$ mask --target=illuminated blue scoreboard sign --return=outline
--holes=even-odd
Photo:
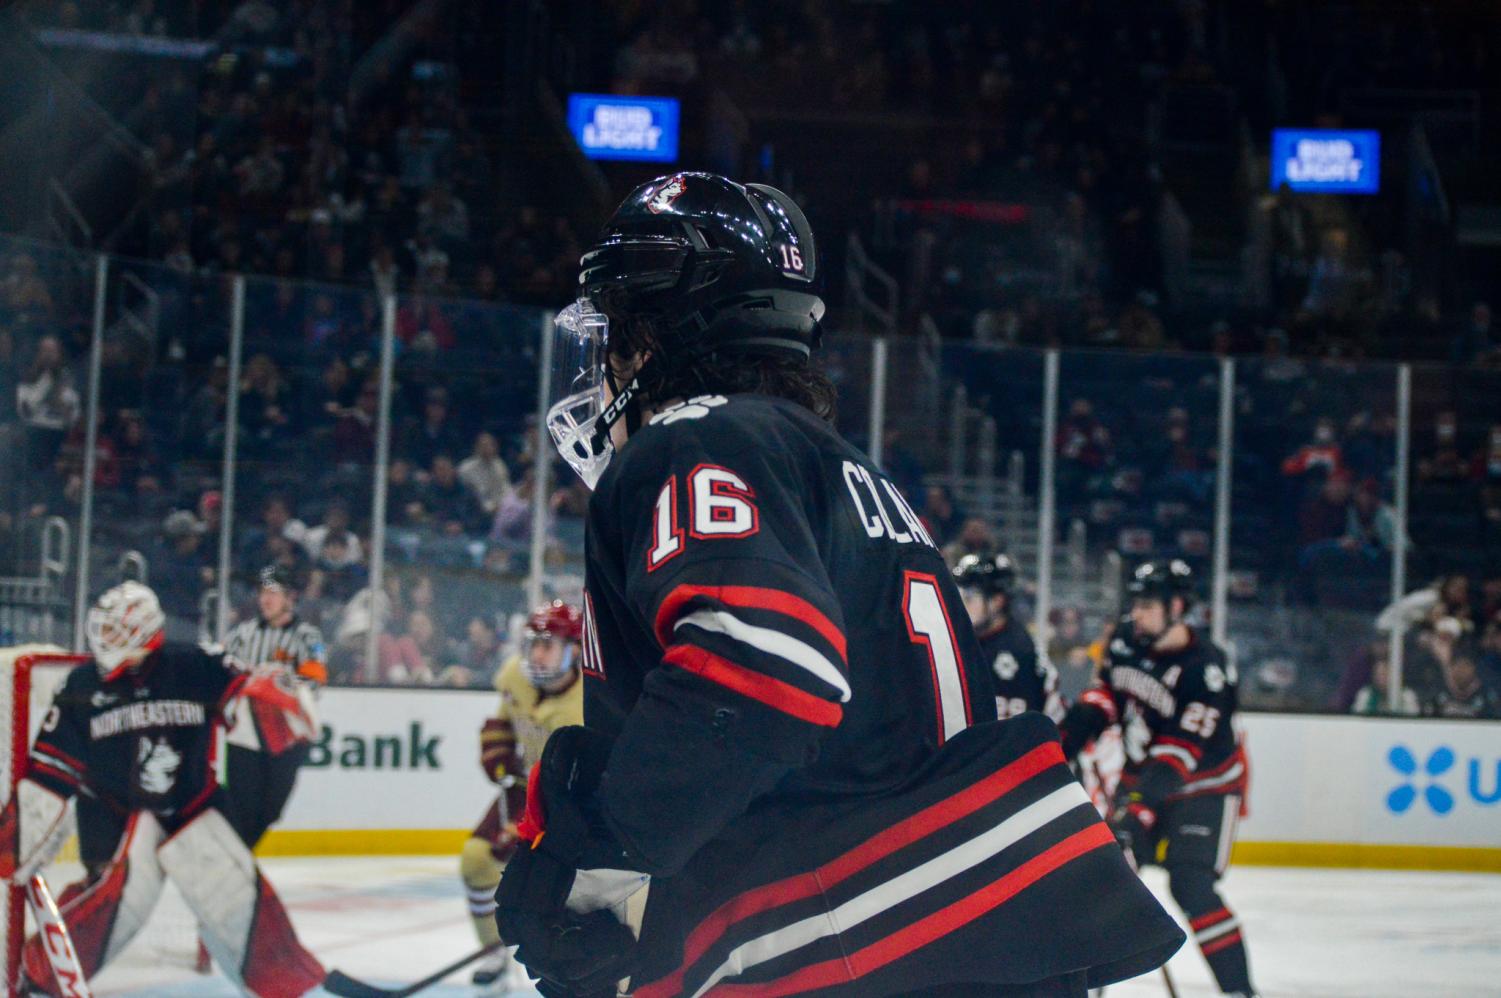
[[[1290,129],[1277,129],[1272,133],[1270,187],[1276,191],[1285,184],[1295,192],[1320,193],[1375,194],[1380,190],[1380,133],[1375,131],[1357,131]]]
[[[629,97],[589,94],[574,94],[569,97],[568,117],[570,130],[584,154],[592,159],[670,162],[675,161],[678,153],[679,101],[673,98]]]

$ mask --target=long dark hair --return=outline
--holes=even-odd
[[[606,302],[601,308],[610,320],[609,350],[612,361],[629,361],[650,353],[668,362],[651,364],[641,378],[641,391],[649,401],[660,402],[706,394],[756,393],[786,399],[800,405],[824,420],[833,423],[837,409],[837,389],[822,369],[808,359],[781,354],[763,354],[732,347],[711,352],[687,362],[673,363],[661,348],[650,316],[632,315]]]

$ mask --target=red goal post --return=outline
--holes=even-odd
[[[0,733],[0,745],[4,746],[0,771],[4,777],[3,801],[9,802],[24,771],[31,744],[47,706],[72,669],[88,660],[86,656],[70,654],[53,647],[35,645],[0,649],[0,724],[8,729]],[[3,981],[6,995],[14,998],[26,926],[24,889],[7,882],[4,886],[5,898],[0,920],[4,941]]]

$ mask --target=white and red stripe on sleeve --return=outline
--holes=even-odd
[[[658,607],[653,624],[655,636],[662,647],[664,663],[681,668],[792,717],[826,728],[839,725],[843,712],[840,704],[850,700],[846,635],[832,616],[808,599],[782,589],[754,586],[680,584],[670,591]]]

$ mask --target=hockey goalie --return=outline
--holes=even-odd
[[[156,595],[143,584],[128,581],[105,592],[87,616],[87,638],[93,661],[74,668],[47,712],[14,795],[0,816],[0,874],[25,883],[51,859],[67,833],[69,803],[78,795],[94,799],[125,818],[126,830],[111,862],[96,875],[68,887],[58,899],[84,974],[90,978],[123,950],[148,919],[168,878],[175,884],[198,921],[200,938],[225,974],[246,993],[261,998],[292,998],[320,985],[326,974],[317,960],[300,945],[283,906],[224,815],[213,763],[214,734],[228,704],[241,695],[296,710],[296,697],[269,676],[254,677],[191,645],[163,645],[164,616]],[[41,941],[33,936],[23,949],[24,986],[33,992],[58,993]]]

